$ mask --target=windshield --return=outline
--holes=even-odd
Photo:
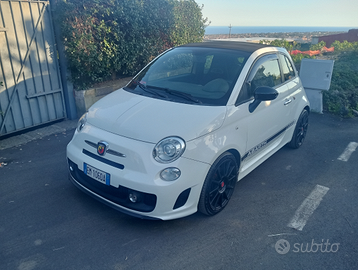
[[[154,61],[138,74],[125,89],[135,93],[161,99],[165,99],[176,102],[221,106],[226,105],[228,99],[240,73],[250,53],[235,50],[219,49],[199,47],[177,47],[167,52]]]

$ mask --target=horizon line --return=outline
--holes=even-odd
[[[209,27],[242,27],[323,27],[346,28],[358,28],[358,26],[284,26],[274,25],[270,26],[264,25],[266,26],[254,25],[249,26],[231,25],[209,25],[205,27]]]

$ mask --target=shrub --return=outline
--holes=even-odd
[[[347,49],[342,47],[338,49],[339,54],[337,55],[332,76],[331,85],[329,91],[324,91],[323,95],[324,109],[335,114],[337,114],[343,117],[350,117],[354,116],[354,110],[358,112],[358,41],[357,43],[350,44],[351,51],[342,51]]]
[[[158,54],[171,47],[189,42],[201,41],[204,35],[204,30],[206,19],[202,18],[201,8],[192,0],[67,0],[57,0],[55,18],[57,22],[61,24],[62,34],[69,66],[74,84],[76,89],[84,89],[97,82],[103,81],[116,76],[129,76],[133,75]]]
[[[324,41],[320,41],[320,42],[316,44],[312,44],[310,47],[310,50],[313,51],[319,50],[321,51],[324,46],[325,48],[326,44]]]

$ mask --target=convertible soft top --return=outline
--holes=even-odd
[[[204,41],[206,42],[195,43],[191,43],[180,46],[181,47],[197,47],[216,48],[229,49],[234,50],[243,51],[251,53],[261,48],[270,47],[274,47],[270,45],[246,42],[230,41]]]

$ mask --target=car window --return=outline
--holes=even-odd
[[[260,65],[251,81],[251,91],[254,92],[257,87],[262,86],[266,86],[275,87],[276,85],[281,84],[281,75],[278,62],[277,59],[273,59],[267,61]]]
[[[214,48],[178,47],[167,52],[152,62],[133,79],[124,89],[137,94],[158,98],[166,99],[170,101],[187,103],[194,102],[198,104],[220,106],[226,105],[228,99],[240,73],[250,54],[249,52],[236,50]]]
[[[281,74],[278,60],[276,55],[267,55],[258,60],[253,66],[240,93],[237,103],[241,103],[245,101],[249,100],[254,97],[254,93],[257,87],[261,86],[265,86],[274,87],[282,83]]]
[[[282,70],[284,78],[285,81],[289,80],[296,76],[292,63],[287,56],[283,55],[284,54],[279,54],[280,61],[282,66]]]

